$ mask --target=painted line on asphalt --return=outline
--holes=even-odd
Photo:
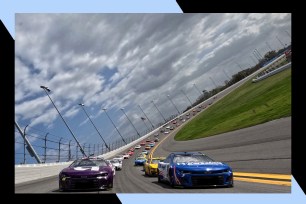
[[[234,172],[234,179],[240,181],[252,182],[256,183],[260,183],[276,185],[291,186],[291,175],[283,174],[274,174],[256,173],[238,172]]]
[[[245,177],[245,178],[249,177],[256,178],[262,178],[274,180],[278,180],[291,181],[291,175],[283,174],[271,174],[259,173],[255,173],[239,172],[234,172],[234,176],[241,177]]]
[[[149,158],[152,158],[154,153],[154,152],[159,145],[172,134],[170,133],[164,138],[155,146],[154,147],[151,151],[149,155]]]
[[[291,186],[291,181],[280,181],[270,180],[258,179],[246,178],[238,177],[234,177],[234,180],[249,182],[256,183],[270,184],[275,185],[290,186]]]
[[[274,185],[291,186],[291,175],[283,174],[276,174],[258,173],[238,172],[234,172],[233,174],[235,180],[248,182],[257,183],[261,183]],[[152,158],[155,151],[158,147],[161,144],[174,132],[170,132],[167,136],[160,141],[156,146],[154,146],[149,155],[149,158]]]

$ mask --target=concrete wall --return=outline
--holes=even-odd
[[[262,80],[267,78],[280,72],[286,69],[291,68],[291,62],[278,68],[274,70],[267,73],[266,74],[259,77],[254,78],[252,81],[253,83],[254,81],[254,83]]]

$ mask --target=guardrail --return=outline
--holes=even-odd
[[[252,82],[256,83],[257,82],[267,78],[280,72],[291,67],[291,62],[289,62],[289,63],[282,66],[278,68],[277,68],[274,70],[267,73],[266,74],[259,77],[257,77],[253,79],[252,78]]]
[[[60,171],[64,168],[68,166],[73,162],[71,161],[69,162],[50,163],[40,164],[21,164],[15,165],[15,184],[23,183],[26,182],[40,179],[58,175]],[[137,139],[132,142],[117,149],[111,151],[104,154],[98,155],[106,159],[112,158],[113,157],[119,153],[124,151],[139,143],[139,142],[153,134],[162,126],[161,126],[156,129]]]

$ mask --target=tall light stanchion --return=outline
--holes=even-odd
[[[211,81],[212,81],[215,86],[216,88],[217,86],[217,84],[215,82],[212,78],[213,77],[209,77]]]
[[[168,98],[177,111],[179,116],[180,113],[178,109],[171,99],[170,96],[171,95],[167,95]]]
[[[107,113],[106,109],[107,110],[106,108],[101,109],[104,110],[104,111],[111,122],[115,128],[122,139],[122,140],[126,145],[127,143],[124,139],[120,132],[116,126]]]
[[[141,119],[147,128],[148,131],[149,129],[149,128],[146,123],[145,120],[145,118],[141,117]]]
[[[260,62],[260,58],[254,50],[253,53],[253,54],[258,61]]]
[[[138,106],[144,115],[145,115],[146,118],[146,120],[147,118],[150,123],[153,129],[154,129],[154,127],[152,123],[147,116],[139,104]]]
[[[122,111],[131,124],[135,130],[138,136],[140,137],[140,135],[136,128],[129,118],[128,117],[124,110],[124,108],[121,108]]]
[[[110,151],[110,149],[106,142],[105,141],[95,125],[89,116],[87,112],[84,107],[85,105],[81,103],[78,105],[80,105],[88,118],[98,133],[105,145],[108,150]]]
[[[26,164],[26,150],[25,152],[26,148],[26,143],[24,139],[24,141],[23,149],[24,153],[23,164]],[[28,126],[27,124],[26,127],[24,129],[24,137],[26,137],[26,130]]]
[[[276,36],[276,38],[280,43],[283,47],[284,49],[285,47],[285,46],[281,40]]]
[[[39,87],[42,88],[45,92],[49,98],[55,108],[63,121],[73,137],[79,147],[81,152],[82,152],[83,156],[87,157],[87,156],[84,151],[79,142],[70,128],[62,116],[52,100],[48,93],[49,92],[51,91],[48,87],[42,86]]]
[[[232,79],[227,75],[227,74],[224,69],[222,70],[226,77],[230,80]]]
[[[257,52],[261,59],[265,59],[264,58],[261,54],[257,49],[254,50]]]
[[[193,85],[197,91],[198,91],[201,96],[202,94],[202,93],[199,89],[195,83],[193,83]]]
[[[267,46],[269,49],[269,51],[273,51],[273,50],[267,41],[265,42]]]
[[[291,36],[287,30],[284,31],[287,33],[291,40]]]
[[[166,122],[167,122],[165,118],[164,117],[155,104],[153,100],[151,101],[157,110],[160,114],[164,120]]]
[[[254,58],[250,55],[251,60],[253,61],[256,66],[257,63],[255,59],[254,61]]]
[[[15,120],[15,125],[19,132],[23,138],[27,146],[26,148],[28,151],[31,157],[35,157],[35,158],[37,162],[38,163],[42,163],[42,162],[29,141],[26,137],[24,133],[25,131],[23,133],[17,122]]]
[[[192,108],[192,103],[188,96],[186,94],[182,89],[181,91],[187,99],[189,102]]]

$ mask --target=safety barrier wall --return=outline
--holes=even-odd
[[[49,177],[58,175],[60,171],[64,168],[69,166],[72,162],[62,162],[58,163],[54,163],[36,164],[23,164],[15,165],[15,184],[17,184],[35,180]],[[98,155],[106,159],[107,159],[111,158],[120,153],[132,147],[137,144],[141,141],[157,131],[161,127],[158,127],[158,128],[143,136],[130,143],[115,150],[106,153],[102,155]]]
[[[254,78],[252,81],[253,83],[254,81],[254,83],[262,80],[267,78],[280,72],[291,67],[291,62],[289,62],[289,63],[282,66],[270,72],[266,73],[266,74],[259,77]]]

